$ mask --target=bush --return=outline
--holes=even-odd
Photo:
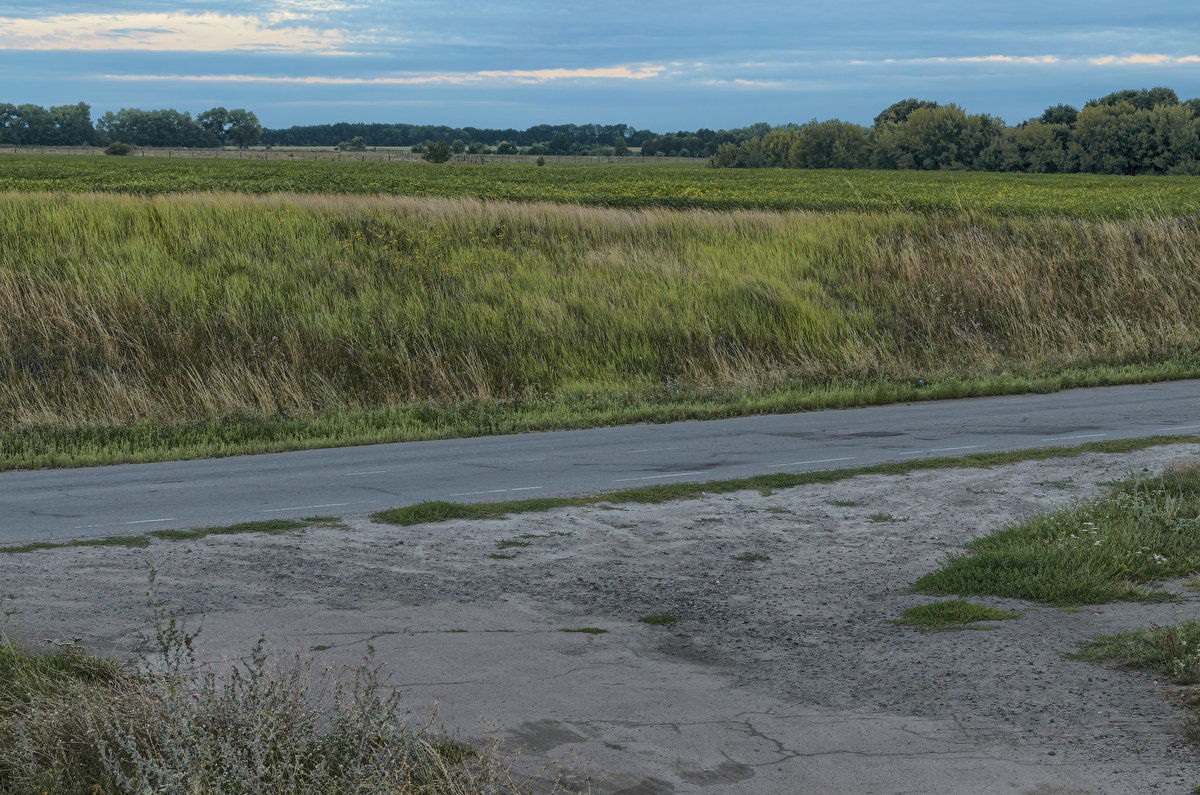
[[[126,156],[131,154],[134,148],[129,145],[121,142],[112,142],[105,147],[104,151],[106,155],[119,156]]]
[[[426,161],[436,163],[443,163],[448,161],[453,153],[450,145],[442,141],[437,141],[427,144],[421,157]]]
[[[518,791],[493,748],[477,749],[408,725],[396,695],[381,682],[377,668],[368,663],[335,675],[313,671],[310,663],[297,658],[280,666],[269,664],[265,646],[260,641],[247,662],[223,675],[197,673],[184,647],[190,638],[173,624],[168,653],[156,673],[131,673],[74,649],[52,655],[31,654],[0,638],[0,784],[5,792],[132,792],[263,793],[420,792],[461,793]]]
[[[543,166],[547,163],[546,162],[545,158],[543,156],[539,156],[536,161],[536,165],[539,166]]]

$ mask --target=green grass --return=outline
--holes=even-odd
[[[973,629],[981,629],[989,627],[971,627],[965,626],[979,622],[1011,619],[1020,617],[1019,613],[959,600],[948,600],[905,609],[901,618],[892,623],[917,627],[924,630]]]
[[[1195,177],[1131,177],[1088,175],[1027,175],[958,172],[687,169],[639,164],[578,168],[566,166],[487,165],[291,162],[194,159],[9,156],[0,161],[0,190],[105,191],[144,194],[209,191],[380,194],[558,202],[621,207],[662,207],[720,209],[894,210],[957,212],[965,208],[993,213],[1035,215],[1058,214],[1079,217],[1127,217],[1146,213],[1191,214],[1199,209]]]
[[[603,634],[608,632],[609,630],[595,627],[582,627],[578,628],[564,628],[559,630],[560,632],[571,633],[596,634]]]
[[[770,557],[764,554],[758,553],[748,553],[735,556],[732,559],[743,562],[765,562],[770,560]]]
[[[1114,661],[1126,666],[1149,671],[1169,678],[1179,685],[1200,685],[1200,620],[1191,620],[1172,625],[1152,627],[1144,630],[1097,636],[1079,643],[1079,651],[1067,657],[1091,662]]]
[[[1176,467],[1155,478],[1135,480],[1114,488],[1109,494],[1054,512],[1024,520],[966,544],[964,552],[951,555],[941,568],[920,578],[913,587],[917,592],[940,595],[988,595],[1024,599],[1060,605],[1093,604],[1122,600],[1159,601],[1172,599],[1171,593],[1143,586],[1200,572],[1200,468]]]
[[[677,616],[666,614],[654,614],[640,617],[638,622],[654,626],[668,626],[674,624],[679,620]]]
[[[3,194],[0,205],[0,469],[140,462],[394,441],[731,416],[1200,376],[1200,271],[1200,235],[1192,222],[1158,218],[1106,221],[959,215],[637,211],[374,197],[193,195],[150,198],[110,195]]]
[[[221,526],[216,526],[187,529],[165,529],[152,531],[139,535],[112,536],[62,542],[37,542],[0,548],[0,554],[15,554],[62,548],[103,546],[141,548],[149,546],[152,540],[172,542],[197,540],[214,535],[227,535],[253,533],[274,534],[299,530],[312,526],[329,526],[328,517],[314,517],[307,520],[286,520],[282,519],[254,521]]]
[[[370,517],[377,522],[404,526],[451,520],[501,519],[514,514],[541,512],[562,508],[596,506],[608,503],[632,503],[651,504],[745,490],[775,490],[816,483],[830,483],[862,475],[883,474],[904,474],[924,470],[950,468],[984,468],[1022,461],[1070,457],[1091,453],[1123,453],[1159,445],[1200,441],[1200,437],[1190,436],[1164,436],[1091,443],[1068,447],[1049,447],[1026,450],[895,462],[862,467],[844,468],[802,473],[778,473],[734,479],[677,483],[642,487],[578,497],[542,498],[482,503],[425,502],[376,512]]]
[[[1190,620],[1173,625],[1161,626],[1153,625],[1146,630],[1096,636],[1080,643],[1078,653],[1065,655],[1069,658],[1095,663],[1114,662],[1127,667],[1148,671],[1168,678],[1178,685],[1188,687],[1179,700],[1190,714],[1185,724],[1185,732],[1192,741],[1200,742],[1200,679],[1200,620]]]

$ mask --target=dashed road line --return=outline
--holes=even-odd
[[[836,462],[854,460],[854,457],[841,457],[834,458],[798,461],[783,463],[769,466],[774,468],[783,467]]]
[[[365,501],[355,501],[357,502],[347,502],[319,504],[297,506],[260,510],[259,513],[277,512],[318,508],[335,507],[340,507],[357,504],[360,504]]]
[[[171,521],[175,521],[176,517],[169,517],[165,518],[151,519],[142,520],[128,521],[121,523],[124,525],[133,525],[149,523],[155,523]]]
[[[541,489],[543,486],[529,486],[525,487],[506,488],[480,491],[453,493],[447,495],[452,497],[461,496],[469,496],[494,494]]]
[[[389,470],[374,470],[370,471],[364,471],[354,472],[340,473],[344,476],[357,476],[364,475],[383,474],[389,472]]]
[[[1155,431],[1157,433],[1181,430],[1195,429],[1200,428],[1200,424],[1195,424],[1191,425],[1175,426],[1172,427],[1160,428]]]
[[[704,474],[702,471],[691,471],[689,472],[669,473],[665,474],[650,476],[635,477],[618,479],[612,482],[624,482],[637,481],[670,478]]]
[[[1044,438],[1040,440],[1044,442],[1057,441],[1062,441],[1085,438],[1093,438],[1106,436],[1109,434],[1103,433],[1096,433],[1094,434],[1084,434],[1068,436]]]
[[[918,450],[901,452],[900,455],[911,455],[933,453],[957,451],[971,449],[978,449],[979,445],[970,445],[968,446],[963,446]]]

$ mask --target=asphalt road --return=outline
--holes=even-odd
[[[801,472],[902,460],[1062,445],[1155,435],[1200,433],[1200,380],[1072,390],[1049,394],[938,401],[780,415],[327,449],[217,459],[74,469],[0,473],[0,545],[214,525],[269,518],[359,514],[426,500],[477,501],[596,493],[647,484],[712,480],[783,471]]]

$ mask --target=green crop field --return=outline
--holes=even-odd
[[[404,197],[0,193],[0,468],[101,463],[786,410],[1200,375],[1200,231],[1194,216],[1093,220],[899,212],[844,213],[644,210]],[[102,163],[107,174],[170,180],[157,164]],[[489,169],[419,167],[402,173],[413,175],[488,177]],[[21,169],[67,169],[79,159],[21,161]],[[313,165],[280,171],[297,179]],[[210,162],[194,174],[222,174]]]
[[[1195,214],[1200,208],[1200,177],[1132,177],[900,171],[835,171],[703,169],[635,164],[586,167],[495,164],[355,163],[12,155],[0,158],[0,190],[97,191],[145,194],[196,192],[380,194],[558,202],[597,206],[841,211],[980,212],[1005,215],[1110,218]]]

